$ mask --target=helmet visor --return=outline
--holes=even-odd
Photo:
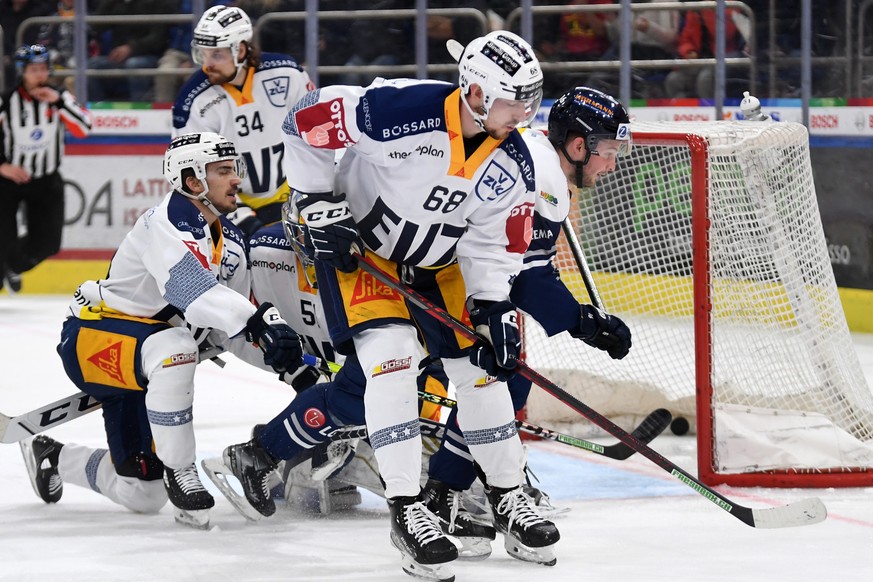
[[[233,55],[230,48],[226,47],[217,47],[219,48],[205,47],[198,45],[195,40],[191,45],[191,53],[193,62],[201,67],[209,65],[214,66],[220,66],[233,62]]]
[[[516,127],[526,127],[532,122],[540,106],[542,98],[542,90],[527,99],[516,100],[500,98],[495,99],[489,111],[489,115],[493,114],[495,118],[509,116],[516,122]]]

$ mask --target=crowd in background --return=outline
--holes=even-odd
[[[752,56],[756,61],[762,97],[798,97],[800,82],[799,65],[789,59],[800,55],[800,3],[745,0],[754,15],[754,31],[745,13],[732,8],[726,9],[726,53],[728,57]],[[193,68],[190,58],[191,25],[89,26],[88,69]],[[415,63],[414,18],[362,20],[321,20],[319,30],[319,64],[331,66],[379,65],[385,67]],[[533,18],[534,45],[542,62],[616,61],[619,57],[619,13],[576,13],[537,15]],[[711,58],[715,50],[715,9],[695,10],[649,10],[633,13],[632,58],[637,60]],[[713,97],[713,67],[654,68],[634,67],[632,81],[634,98]],[[862,30],[866,32],[864,55],[873,56],[873,9],[860,14],[862,0],[840,1],[813,0],[813,56],[845,56],[846,9],[865,18]],[[116,100],[171,102],[186,74],[103,78],[90,77],[88,89],[89,101]],[[15,77],[11,57],[16,47],[16,30],[25,19],[35,16],[72,16],[74,0],[0,0],[0,24],[3,30],[3,56],[7,82]],[[429,64],[453,63],[445,48],[445,39],[455,38],[464,44],[482,32],[478,21],[469,17],[429,16],[427,24]],[[59,24],[26,27],[23,42],[49,46],[56,74],[74,66],[72,21]],[[146,3],[129,0],[87,0],[90,15],[191,14],[191,0],[154,0]],[[276,21],[263,26],[257,39],[262,50],[290,54],[305,64],[304,21]],[[546,97],[554,96],[566,85],[582,82],[612,93],[618,93],[618,70],[560,72],[546,75]],[[473,8],[486,15],[491,29],[506,27],[506,19],[519,5],[518,0],[430,0],[428,8]],[[270,12],[305,11],[305,0],[206,0],[205,7],[221,4],[241,6],[255,20]],[[320,0],[320,11],[415,9],[415,0]],[[824,64],[814,67],[813,92],[815,96],[850,96],[839,67]],[[368,84],[375,75],[349,72],[320,78],[320,84]],[[728,70],[728,93],[733,95],[749,85],[749,69],[736,67]],[[534,5],[595,5],[620,4],[618,0],[548,0]],[[783,59],[772,84],[767,77],[769,59]],[[518,31],[520,19],[514,19],[508,28]],[[873,64],[868,84],[873,94]],[[769,96],[767,86],[775,86],[775,94]],[[381,76],[395,76],[388,67]]]

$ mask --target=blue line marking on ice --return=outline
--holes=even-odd
[[[553,499],[572,499],[583,500],[606,499],[620,499],[671,496],[684,496],[690,493],[688,487],[680,483],[644,475],[629,470],[621,469],[616,461],[616,467],[557,454],[535,447],[528,447],[528,465],[539,480],[534,486],[541,488]]]

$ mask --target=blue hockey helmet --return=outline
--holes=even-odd
[[[626,154],[630,149],[631,143],[630,120],[627,110],[619,101],[600,91],[589,87],[579,86],[563,94],[551,107],[548,122],[548,138],[555,146],[563,146],[569,133],[576,133],[584,136],[586,147],[590,153],[596,151],[599,140],[613,140],[624,142],[620,154]]]
[[[14,60],[17,73],[20,77],[23,73],[25,68],[28,64],[39,63],[45,63],[50,66],[50,56],[47,48],[39,43],[32,45],[23,45],[16,50],[14,56]]]

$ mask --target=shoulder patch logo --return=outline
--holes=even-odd
[[[481,200],[493,201],[510,189],[516,184],[517,179],[502,166],[494,160],[491,160],[485,171],[477,183],[474,190],[478,198]]]
[[[287,76],[279,76],[263,80],[262,84],[271,104],[276,107],[285,107],[290,83],[290,78]]]

